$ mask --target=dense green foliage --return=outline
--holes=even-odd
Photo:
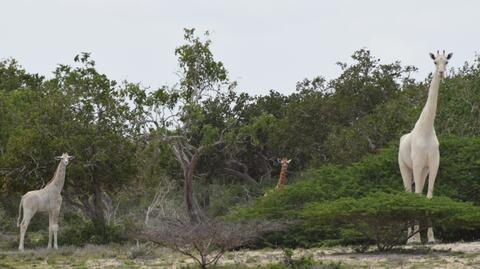
[[[131,82],[118,83],[97,71],[95,63],[87,52],[76,56],[72,64],[60,65],[54,70],[52,79],[27,72],[13,59],[0,61],[0,213],[2,217],[0,233],[12,233],[21,195],[29,190],[41,188],[51,178],[57,164],[53,157],[65,151],[76,156],[67,169],[63,208],[80,218],[75,223],[62,213],[65,230],[76,244],[117,240],[119,230],[132,220],[142,222],[148,209],[156,197],[164,197],[162,211],[178,214],[196,211],[215,217],[289,219],[299,224],[306,204],[332,202],[342,198],[359,199],[375,192],[393,193],[403,190],[396,159],[399,137],[412,128],[425,102],[430,76],[420,83],[410,77],[416,69],[398,62],[383,63],[366,49],[354,51],[351,64],[339,63],[341,74],[330,81],[320,76],[298,82],[294,93],[285,95],[273,90],[265,96],[252,96],[237,91],[237,82],[229,80],[227,67],[213,55],[208,34],[200,38],[193,29],[185,29],[184,43],[173,52],[178,57],[179,83],[149,90]],[[480,205],[480,138],[480,60],[475,58],[472,63],[449,72],[440,88],[436,125],[440,141],[441,163],[434,194]],[[336,229],[307,230],[300,224],[293,226],[289,233],[272,235],[272,242],[296,245],[312,245],[338,234]],[[293,159],[287,175],[287,185],[281,193],[263,194],[274,187],[279,168],[276,159],[284,156]],[[440,235],[443,240],[476,239],[479,232],[439,227]],[[29,229],[35,232],[46,228],[46,217],[35,217]],[[159,196],[162,189],[156,186],[163,180],[174,182],[168,192]]]
[[[84,215],[96,224],[96,228],[100,235],[106,237],[103,198],[106,192],[114,193],[133,178],[136,173],[134,158],[135,145],[132,140],[140,131],[137,109],[129,107],[128,100],[136,97],[138,86],[126,83],[122,86],[95,71],[95,63],[89,58],[89,54],[85,53],[76,57],[77,67],[61,65],[54,72],[55,78],[43,82],[35,92],[26,86],[6,92],[6,101],[17,102],[18,95],[30,97],[23,100],[23,106],[15,106],[12,114],[17,115],[9,127],[13,130],[4,144],[6,149],[0,157],[1,166],[5,173],[2,182],[2,190],[8,192],[22,192],[41,187],[53,176],[52,171],[57,163],[53,157],[67,151],[77,159],[68,168],[68,178],[66,182],[64,200],[82,211]],[[18,112],[14,109],[23,109]]]

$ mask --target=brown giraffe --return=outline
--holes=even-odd
[[[286,175],[289,162],[290,164],[291,158],[290,160],[285,157],[284,157],[280,160],[279,161],[281,165],[281,169],[279,179],[277,184],[275,188],[276,193],[277,192],[281,191],[286,181]]]

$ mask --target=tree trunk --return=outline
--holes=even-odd
[[[103,205],[102,200],[102,193],[100,184],[95,176],[93,176],[93,186],[94,190],[93,195],[94,215],[95,220],[100,221],[98,222],[104,223]]]
[[[103,243],[104,241],[105,243],[107,239],[104,214],[103,209],[102,196],[102,192],[100,183],[94,172],[94,168],[92,172],[93,194],[93,203],[94,219],[92,220],[96,230],[97,230],[98,234],[101,235]]]
[[[197,223],[201,221],[201,217],[199,211],[198,204],[195,199],[193,188],[193,176],[194,168],[193,166],[189,166],[184,173],[185,185],[184,183],[185,198],[187,210],[187,212],[189,216],[190,221],[194,223]]]

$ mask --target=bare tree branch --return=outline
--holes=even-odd
[[[157,226],[148,228],[141,232],[130,236],[136,239],[147,240],[172,249],[190,257],[198,263],[201,268],[205,268],[209,265],[216,264],[225,252],[240,247],[245,246],[259,239],[265,233],[282,230],[287,227],[283,224],[266,221],[236,222],[225,222],[207,219],[198,223],[194,223],[177,219],[171,219],[168,221],[164,221]]]

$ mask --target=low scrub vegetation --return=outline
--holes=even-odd
[[[305,229],[313,230],[328,227],[338,229],[338,237],[345,242],[351,242],[356,239],[367,244],[372,241],[381,251],[390,250],[396,246],[405,244],[408,238],[415,234],[407,235],[407,229],[420,224],[420,232],[425,232],[428,226],[439,227],[445,230],[460,227],[464,229],[472,229],[479,228],[480,208],[470,203],[458,202],[445,197],[436,197],[431,199],[412,193],[402,193],[389,194],[377,192],[360,198],[343,198],[330,202],[308,204],[302,212],[302,216],[305,221]]]
[[[148,227],[142,232],[132,234],[132,237],[153,242],[161,246],[164,246],[192,258],[202,269],[208,266],[215,265],[224,254],[228,251],[243,247],[247,247],[249,243],[255,242],[264,234],[269,232],[282,230],[284,226],[278,223],[264,221],[248,222],[229,222],[206,219],[199,222],[191,222],[183,219],[174,219],[163,219],[152,227]]]

